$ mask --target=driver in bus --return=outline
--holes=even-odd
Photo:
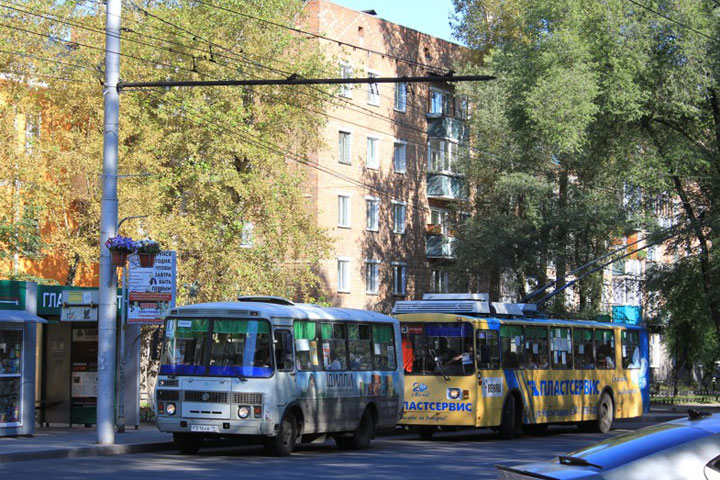
[[[439,348],[437,353],[440,365],[448,365],[458,361],[462,358],[462,354],[458,354],[456,351],[452,350],[449,346],[448,340],[442,336],[439,341]]]

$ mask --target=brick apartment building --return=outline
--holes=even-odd
[[[429,291],[448,291],[450,279],[447,267],[453,260],[453,239],[448,224],[453,202],[465,196],[462,179],[455,174],[455,165],[465,133],[463,121],[467,113],[467,102],[454,96],[452,84],[440,81],[436,83],[344,85],[334,106],[327,111],[328,121],[324,132],[325,146],[308,158],[319,166],[308,170],[308,193],[320,227],[325,228],[334,239],[334,253],[319,267],[323,285],[317,295],[334,305],[388,311],[397,299],[416,298]],[[379,76],[385,77],[445,75],[463,55],[463,47],[378,18],[371,12],[360,12],[336,5],[326,0],[309,0],[306,5],[302,28],[314,34],[329,58],[337,62],[338,76],[353,77]]]

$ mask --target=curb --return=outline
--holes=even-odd
[[[49,450],[41,451],[29,451],[13,453],[0,454],[0,463],[5,463],[19,461],[67,458],[101,456],[105,456],[153,452],[173,449],[175,445],[171,442],[163,442],[159,443],[130,444],[110,445],[100,445],[88,447]]]

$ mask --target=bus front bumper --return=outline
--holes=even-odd
[[[245,420],[231,420],[187,419],[171,418],[164,416],[158,416],[157,421],[157,426],[160,431],[178,433],[195,433],[211,435],[228,435],[267,436],[275,435],[277,433],[272,422],[251,419]]]

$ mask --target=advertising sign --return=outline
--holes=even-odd
[[[170,308],[175,307],[176,291],[176,251],[163,251],[156,256],[155,263],[153,267],[140,267],[137,256],[130,256],[128,279],[128,302],[127,323],[137,325],[142,324],[161,325]]]

